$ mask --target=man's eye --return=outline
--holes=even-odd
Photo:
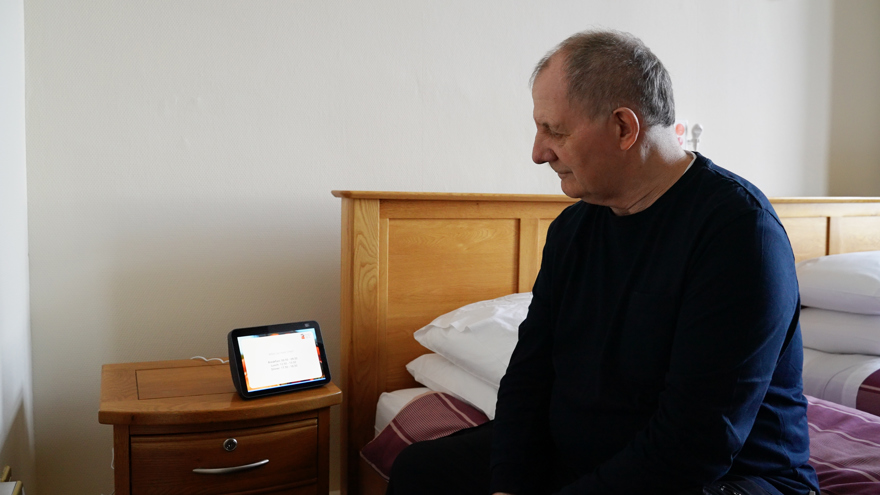
[[[542,126],[544,131],[546,135],[552,139],[558,139],[564,136],[563,135],[563,134],[559,132],[553,130],[546,124]]]

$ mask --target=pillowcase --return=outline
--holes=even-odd
[[[518,340],[518,327],[527,315],[532,293],[518,293],[494,299],[469,304],[437,318],[428,325],[414,333],[415,339],[428,349],[443,356],[458,366],[496,388],[505,372],[513,350]]]
[[[409,363],[406,367],[415,380],[434,391],[450,394],[470,404],[485,413],[490,419],[494,419],[498,387],[493,387],[458,367],[440,355],[431,353],[419,357]]]
[[[804,346],[825,352],[875,355],[880,356],[880,316],[850,313],[812,308],[801,308],[800,321]]]
[[[824,256],[800,262],[796,266],[802,304],[810,307],[864,314],[880,315],[880,251],[872,251]]]

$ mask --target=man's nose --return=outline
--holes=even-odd
[[[541,164],[555,161],[557,157],[552,149],[546,146],[542,137],[538,134],[535,139],[532,156],[533,161],[537,164]]]

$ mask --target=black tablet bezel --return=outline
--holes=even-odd
[[[319,325],[316,321],[297,322],[236,329],[229,332],[227,337],[229,354],[229,363],[234,385],[239,394],[242,398],[247,399],[292,392],[300,390],[319,387],[329,383],[331,379],[329,367]],[[252,391],[248,390],[241,358],[241,353],[237,337],[243,336],[299,332],[306,329],[314,331],[323,377],[317,380],[298,382],[266,389]]]

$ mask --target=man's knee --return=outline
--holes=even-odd
[[[483,426],[462,431],[449,437],[411,444],[399,453],[391,468],[388,494],[400,495],[419,494],[460,494],[477,493],[482,494],[488,491],[489,469],[489,457],[491,438],[491,425],[487,424]]]
[[[419,442],[410,445],[401,451],[396,458],[391,469],[387,495],[409,495],[433,493],[443,479],[443,474],[437,471],[437,453],[432,442]]]
[[[418,442],[408,446],[401,451],[396,458],[392,466],[390,476],[392,480],[407,478],[413,476],[421,477],[425,475],[425,471],[431,467],[434,456],[431,442]]]

